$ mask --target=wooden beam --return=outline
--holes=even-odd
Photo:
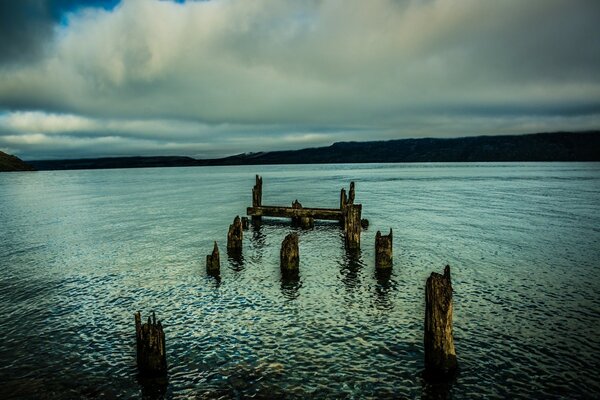
[[[304,217],[309,217],[322,220],[334,220],[338,221],[342,219],[342,211],[339,209],[313,208],[298,208],[278,206],[262,206],[258,207],[247,207],[247,215],[254,216],[283,217],[283,218]]]

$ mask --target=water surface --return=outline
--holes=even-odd
[[[600,163],[484,163],[480,164],[388,164],[231,167],[74,171],[0,174],[0,396],[4,398],[125,398],[163,395],[181,398],[279,398],[426,398],[446,395],[453,398],[591,398],[600,394],[597,372],[600,367]],[[263,203],[287,205],[297,198],[304,206],[337,207],[341,188],[356,180],[356,202],[363,204],[363,218],[370,219],[370,228],[362,233],[362,251],[357,257],[346,253],[340,228],[335,223],[318,223],[312,231],[300,231],[300,282],[281,282],[278,264],[280,243],[293,229],[286,220],[270,220],[245,232],[243,258],[228,259],[225,250],[228,225],[250,205],[255,172],[264,177]],[[448,263],[452,268],[455,307],[454,334],[461,373],[448,385],[427,385],[421,377],[425,278]],[[137,380],[133,312],[147,313],[154,309],[165,327],[170,381],[165,388]],[[378,228],[385,232],[394,229],[394,269],[389,279],[374,272],[374,237]],[[205,259],[216,239],[220,245],[222,265],[220,282],[205,274]]]

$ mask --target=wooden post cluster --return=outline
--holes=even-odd
[[[220,271],[220,258],[218,246],[215,240],[212,254],[206,256],[206,265],[207,273],[213,275],[219,275]]]
[[[292,277],[298,275],[299,265],[299,250],[298,241],[299,239],[297,233],[291,233],[286,236],[283,241],[280,252],[280,266],[283,277]]]
[[[139,371],[144,375],[153,376],[159,376],[167,374],[167,368],[165,346],[165,337],[161,323],[156,321],[156,317],[154,311],[152,314],[152,320],[149,316],[147,323],[141,324],[141,315],[138,311],[135,315],[137,353],[137,363]]]
[[[375,262],[376,268],[392,268],[393,248],[393,237],[392,230],[390,227],[390,231],[388,235],[382,235],[380,231],[377,231],[375,241]]]
[[[262,206],[262,186],[263,182],[262,178],[258,175],[256,175],[256,182],[252,190],[252,206],[254,207],[258,207]],[[261,217],[259,216],[252,216],[252,221],[255,222],[259,222],[261,221]]]
[[[457,361],[453,338],[452,327],[453,310],[452,297],[452,287],[450,273],[450,266],[446,265],[443,275],[433,272],[427,280],[425,293],[426,303],[424,334],[425,364],[425,369],[427,374],[433,377],[443,377],[451,374],[457,369]]]
[[[232,250],[241,251],[242,247],[243,235],[243,230],[241,220],[239,216],[236,216],[232,224],[230,225],[227,238],[227,249]]]

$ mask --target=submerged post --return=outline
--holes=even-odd
[[[220,272],[220,258],[218,246],[215,240],[212,254],[206,256],[206,265],[207,273],[213,275],[218,275]]]
[[[292,233],[286,236],[282,243],[280,254],[280,266],[282,274],[286,277],[292,277],[298,275],[299,265],[299,259],[298,234]]]
[[[430,376],[436,377],[450,375],[457,369],[457,359],[453,340],[452,325],[453,310],[452,299],[452,289],[450,273],[450,266],[446,265],[443,275],[433,272],[427,280],[425,293],[426,299],[426,304],[424,334],[425,366],[426,373]]]
[[[344,225],[345,241],[347,248],[352,250],[356,250],[360,249],[361,220],[361,214],[362,204],[356,204],[348,203],[344,210]]]
[[[392,236],[392,230],[391,227],[388,236],[382,235],[380,231],[377,231],[375,241],[375,266],[380,269],[392,267],[393,249],[392,243],[393,241]]]
[[[158,376],[167,374],[167,368],[165,346],[165,337],[161,323],[156,321],[156,317],[153,311],[152,318],[148,317],[148,322],[144,324],[141,323],[141,315],[138,311],[135,315],[137,352],[137,363],[139,371],[143,374],[150,376]]]
[[[252,207],[261,207],[262,205],[262,183],[263,183],[262,179],[263,178],[258,175],[256,175],[256,182],[252,190]],[[259,222],[261,221],[261,217],[259,216],[252,216],[252,221],[255,222]]]
[[[243,232],[241,220],[239,216],[236,216],[233,222],[229,227],[227,239],[227,250],[236,250],[241,251],[242,248]]]

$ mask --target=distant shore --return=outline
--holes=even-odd
[[[320,147],[295,150],[247,153],[216,159],[198,159],[182,156],[148,156],[50,160],[31,160],[26,163],[39,170],[100,169],[201,166],[296,164],[363,163],[458,162],[563,161],[600,161],[600,131],[589,131],[585,132],[560,132],[517,135],[464,137],[447,139],[431,138],[360,142],[338,142],[326,147]]]

